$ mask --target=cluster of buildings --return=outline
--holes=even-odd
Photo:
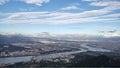
[[[4,45],[2,49],[0,49],[0,57],[14,56],[21,56],[34,55],[40,55],[40,53],[45,53],[54,52],[58,52],[68,50],[70,50],[70,48],[63,47],[59,46],[58,47],[56,46],[51,45],[49,46],[42,46],[39,48],[35,48],[31,47],[33,48],[23,47],[26,49],[20,50],[16,50],[16,49],[13,51],[8,50],[9,48],[10,50],[9,45]]]
[[[32,57],[30,61],[32,63],[32,62],[38,62],[41,63],[42,61],[50,61],[50,62],[60,62],[60,61],[64,61],[64,62],[69,63],[71,61],[71,59],[73,59],[75,56],[72,55],[55,55],[56,56],[50,57],[50,58],[42,58],[42,59],[40,59],[38,58],[37,60],[35,57]],[[38,59],[39,59],[39,60]]]
[[[25,49],[27,50],[17,51],[12,52],[6,51],[1,51],[0,53],[0,57],[15,56],[20,56],[33,55],[39,55],[40,53],[38,49],[31,49],[29,50]]]
[[[47,46],[43,48],[40,49],[45,52],[54,51],[59,51],[68,50],[68,48],[56,47],[47,47]]]
[[[71,58],[72,59],[75,57],[72,55],[66,55],[64,56],[60,56],[52,59],[53,62],[56,62],[63,61],[67,63],[69,63]]]

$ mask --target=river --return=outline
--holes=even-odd
[[[108,50],[100,48],[96,48],[88,46],[87,45],[86,43],[84,44],[79,45],[82,47],[80,48],[81,50],[76,51],[64,52],[51,54],[47,54],[36,56],[35,59],[38,60],[50,58],[54,58],[56,56],[63,56],[72,54],[84,52],[89,51],[99,51],[106,52],[110,52],[110,50]],[[24,62],[30,61],[30,59],[34,56],[25,56],[21,57],[12,57],[0,58],[0,64],[7,64],[11,63]]]

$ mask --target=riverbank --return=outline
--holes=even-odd
[[[32,68],[47,67],[120,67],[120,57],[118,58],[116,57],[120,55],[116,54],[118,55],[114,56],[115,53],[109,52],[96,52],[90,51],[92,52],[87,52],[77,53],[72,56],[74,56],[73,58],[69,58],[69,60],[67,60],[64,58],[65,59],[61,58],[55,58],[51,60],[42,60],[38,62],[39,61],[27,62],[25,63],[21,62],[11,65],[5,66],[8,67],[17,68],[21,68],[28,67],[26,68],[34,67]]]
[[[97,52],[102,52],[100,51],[105,52],[111,52],[105,49],[92,47],[88,46],[88,44],[84,43],[80,45],[82,47],[77,49],[80,49],[78,50],[77,50],[73,51],[75,50],[71,51],[61,52],[57,53],[59,52],[56,53],[54,52],[50,54],[51,53],[47,54],[42,54],[35,56],[35,57],[36,60],[46,59],[51,58],[59,57],[73,54],[84,52],[91,51],[96,51],[97,49]],[[4,64],[15,63],[22,62],[26,62],[30,61],[32,57],[34,57],[34,56],[22,56],[20,57],[12,57],[0,58],[0,64]],[[74,47],[73,46],[73,48],[74,48]],[[92,50],[92,49],[93,49],[94,50]]]

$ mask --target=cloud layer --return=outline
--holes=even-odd
[[[40,6],[42,6],[43,3],[47,3],[51,0],[20,0],[28,4],[34,4]]]
[[[59,9],[62,10],[64,11],[65,10],[71,10],[80,9],[78,7],[73,5],[74,6],[69,6]]]
[[[80,8],[75,5],[69,6],[61,8],[58,9],[63,11],[61,13],[61,11],[56,11],[58,10],[51,12],[47,11],[33,12],[24,12],[8,13],[3,13],[5,14],[0,13],[0,16],[3,18],[0,18],[0,23],[5,23],[9,24],[14,23],[23,23],[38,24],[64,24],[79,23],[94,22],[120,22],[120,13],[113,13],[114,11],[119,10],[120,10],[120,1],[115,0],[113,1],[109,0],[111,1],[106,1],[100,0],[102,1],[90,0],[84,0],[82,1],[87,1],[92,8],[92,6],[97,7],[101,7],[100,9],[86,10],[88,11],[79,12],[75,13],[65,12],[64,11],[69,10],[76,10]],[[42,6],[42,3],[46,3],[50,1],[51,0],[21,0],[29,4],[34,4],[40,6]],[[6,0],[0,0],[2,4],[2,2],[3,1],[3,3],[7,1],[4,1]]]
[[[0,5],[2,5],[9,1],[10,0],[0,0]]]
[[[47,3],[51,0],[12,0],[15,1],[19,1],[24,2],[28,4],[34,4],[38,6],[42,6],[43,3]],[[9,1],[11,0],[0,0],[0,5],[2,5],[8,2]]]

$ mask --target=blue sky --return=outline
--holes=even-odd
[[[101,35],[120,36],[120,11],[120,1],[118,0],[0,0],[0,33],[14,33],[31,34],[44,32],[48,32],[58,34],[88,34]]]

